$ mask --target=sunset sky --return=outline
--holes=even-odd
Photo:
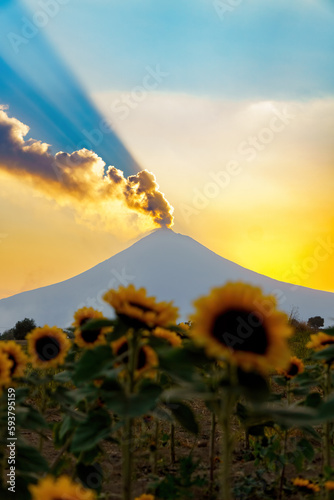
[[[14,0],[0,3],[0,298],[67,279],[105,260],[162,223],[169,223],[173,206],[174,231],[189,235],[216,253],[243,266],[282,281],[334,292],[334,3],[330,0],[233,1],[195,0],[127,0],[51,0],[43,11],[41,0]]]

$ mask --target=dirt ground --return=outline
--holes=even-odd
[[[195,500],[221,499],[218,488],[220,467],[219,450],[220,433],[217,429],[215,444],[215,453],[214,486],[211,495],[209,491],[209,476],[210,472],[209,461],[211,414],[202,402],[192,404],[200,426],[200,432],[197,437],[185,431],[181,426],[176,425],[175,432],[175,447],[176,461],[172,464],[170,445],[170,428],[168,423],[160,423],[156,468],[154,466],[154,457],[153,448],[155,432],[155,421],[148,419],[142,419],[135,424],[136,449],[134,449],[133,498],[149,491],[149,486],[171,475],[179,477],[185,476],[184,471],[180,473],[180,460],[191,455],[193,462],[199,462],[192,478],[198,477],[206,483],[199,486],[189,484],[180,490],[180,496],[172,496],[172,490],[170,498],[191,498]],[[255,464],[252,450],[247,450],[245,444],[245,436],[236,420],[232,424],[232,428],[236,437],[234,451],[231,477],[234,486],[249,484],[250,477],[255,477],[257,470],[261,477],[258,481],[258,492],[251,490],[249,494],[239,488],[235,499],[263,500],[277,497],[277,491],[264,490],[265,484],[270,485],[274,478],[273,472],[264,471],[261,466]],[[118,444],[103,443],[104,455],[100,462],[102,469],[103,479],[99,470],[94,469],[88,474],[87,483],[90,487],[97,488],[102,484],[102,492],[107,500],[121,499],[121,453]],[[46,432],[46,437],[43,448],[43,454],[50,464],[58,459],[60,451],[54,449],[51,432]],[[321,470],[322,456],[318,455],[314,460],[303,472],[302,477],[316,477],[316,472]],[[47,421],[51,423],[60,422],[61,416],[57,409],[48,409],[46,415]],[[28,443],[38,447],[39,435],[28,431],[21,433]],[[292,465],[286,465],[286,475],[288,482],[298,475]],[[74,461],[65,472],[72,474],[74,465]],[[303,498],[292,495],[290,499]]]

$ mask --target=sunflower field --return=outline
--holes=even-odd
[[[188,323],[178,323],[178,310],[172,303],[160,302],[131,285],[106,292],[103,299],[110,305],[110,319],[92,308],[85,307],[75,312],[72,327],[64,331],[53,325],[36,328],[27,335],[27,343],[23,346],[14,341],[0,341],[0,498],[26,500],[152,500],[201,499],[205,500],[334,499],[333,439],[334,405],[333,381],[334,351],[334,328],[312,333],[307,340],[305,359],[299,359],[294,350],[298,334],[292,327],[286,314],[278,310],[275,297],[263,295],[261,289],[239,282],[230,282],[196,301]]]

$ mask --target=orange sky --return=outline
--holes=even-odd
[[[297,284],[334,292],[333,150],[329,131],[334,121],[334,100],[327,99],[300,103],[266,102],[228,102],[179,94],[173,95],[174,108],[167,107],[172,96],[156,92],[125,122],[118,124],[118,130],[143,167],[155,173],[160,187],[175,210],[175,231],[188,235],[222,256],[260,273]],[[60,281],[75,275],[108,258],[130,244],[133,239],[155,227],[149,218],[134,219],[131,225],[124,224],[121,205],[112,212],[115,231],[97,214],[83,214],[70,204],[62,206],[18,176],[11,176],[2,172],[0,176],[0,297]],[[279,132],[275,132],[269,143],[262,143],[271,135],[263,130],[268,128],[275,113],[284,110],[287,105],[294,118]],[[244,153],[251,137],[260,138],[261,151]],[[93,96],[97,104],[116,97],[114,93]],[[215,180],[217,176],[229,180],[219,186]]]

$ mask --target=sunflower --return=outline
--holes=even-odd
[[[136,368],[135,373],[135,378],[139,378],[140,376],[144,375],[148,377],[155,377],[155,372],[154,368],[158,366],[158,358],[154,350],[150,346],[146,345],[142,345],[139,349]],[[124,354],[122,361],[122,363],[128,363],[129,359],[127,354],[128,348],[128,342],[125,336],[111,343],[112,348],[115,356],[120,356]]]
[[[14,341],[6,341],[1,343],[0,347],[0,351],[4,352],[7,356],[12,362],[11,371],[11,377],[15,378],[22,377],[24,373],[28,360],[28,358],[24,352],[21,346]]]
[[[304,372],[304,363],[300,359],[295,356],[294,356],[290,358],[290,361],[288,367],[284,370],[277,370],[279,374],[284,375],[286,379],[291,379],[298,375],[299,374]]]
[[[306,344],[307,349],[308,348],[316,350],[314,351],[319,351],[327,347],[332,344],[334,344],[334,336],[329,335],[323,332],[318,332],[320,333],[312,334],[310,337],[311,340]]]
[[[334,481],[326,481],[324,484],[325,489],[330,490],[334,490]]]
[[[265,372],[271,371],[273,366],[280,368],[286,368],[290,357],[287,339],[292,333],[292,329],[288,326],[288,318],[286,314],[277,310],[275,296],[264,296],[259,288],[238,282],[234,283],[229,282],[224,287],[214,288],[209,296],[199,299],[194,303],[198,311],[190,318],[194,325],[189,334],[195,343],[204,347],[208,355],[220,360],[229,360],[247,371],[254,370]]]
[[[155,337],[165,339],[171,346],[175,347],[179,347],[182,345],[182,341],[181,337],[174,332],[171,331],[160,327],[156,327],[152,332],[152,335]]]
[[[137,497],[133,500],[153,500],[156,498],[152,495],[148,494],[143,494],[139,497]]]
[[[13,365],[13,363],[6,354],[0,350],[0,395],[4,387],[9,387],[11,384],[11,369]]]
[[[72,481],[68,476],[63,475],[56,479],[51,476],[47,476],[39,481],[37,485],[30,485],[29,489],[32,496],[32,500],[95,500],[96,496],[95,492],[84,488],[78,483]]]
[[[30,355],[31,364],[36,368],[48,368],[57,366],[63,364],[67,353],[71,344],[65,333],[60,329],[55,326],[51,327],[46,325],[42,328],[36,328],[29,333],[26,337],[28,344],[28,351]]]
[[[320,491],[320,487],[317,484],[313,483],[307,479],[297,478],[296,477],[293,481],[293,485],[298,487],[304,491],[306,493],[315,493]]]
[[[110,290],[104,295],[103,299],[115,309],[117,316],[123,320],[129,327],[138,328],[153,328],[157,326],[164,327],[171,323],[175,323],[178,315],[178,309],[174,307],[172,302],[156,302],[155,297],[147,297],[145,288],[136,289],[132,284],[127,287],[120,286],[118,291]]]
[[[92,308],[83,307],[77,311],[74,316],[74,321],[71,325],[75,327],[74,337],[75,335],[75,342],[78,346],[86,348],[91,349],[98,345],[106,344],[106,334],[112,330],[108,327],[92,329],[86,331],[82,331],[81,327],[86,324],[89,320],[94,319],[105,319],[103,313]]]
[[[190,325],[186,323],[182,322],[177,325],[179,329],[178,335],[179,334],[183,339],[187,339],[189,336]]]

